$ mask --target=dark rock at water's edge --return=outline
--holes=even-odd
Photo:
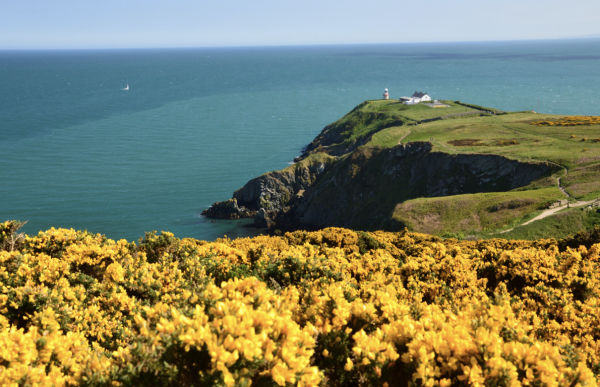
[[[275,218],[295,207],[302,197],[306,189],[312,186],[320,176],[328,170],[335,158],[325,155],[321,157],[313,157],[293,165],[281,171],[270,172],[251,180],[244,186],[233,193],[233,198],[227,201],[214,203],[209,209],[201,213],[208,217],[226,219],[237,219],[241,217],[254,217],[255,227],[268,228],[275,225]]]
[[[256,211],[249,210],[243,206],[239,207],[235,198],[228,200],[214,203],[211,207],[203,211],[201,215],[211,218],[224,219],[230,219],[232,220],[244,218],[251,218],[256,215]]]
[[[265,228],[269,228],[273,226],[274,226],[274,222],[271,218],[269,213],[263,208],[261,208],[256,214],[254,218],[254,224],[256,227]]]

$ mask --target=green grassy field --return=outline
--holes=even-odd
[[[357,145],[362,145],[369,141],[373,135],[386,129],[401,126],[407,126],[417,122],[399,114],[404,110],[403,105],[394,106],[387,104],[378,104],[376,101],[374,105],[369,101],[365,101],[356,107],[349,113],[335,122],[328,126],[327,135],[321,138],[319,136],[313,143],[317,149],[311,153],[325,152],[336,155],[341,155],[355,149]],[[378,110],[387,107],[391,108],[387,110]],[[323,147],[327,147],[326,151]]]
[[[600,197],[600,164],[594,164],[596,165],[578,167],[578,168],[571,169],[567,175],[561,179],[561,181],[566,191],[572,196],[580,200],[591,200]]]
[[[448,108],[431,108],[422,104],[412,105],[405,105],[395,100],[375,100],[364,102],[347,115],[333,124],[333,131],[339,133],[339,143],[349,144],[360,138],[370,137],[370,141],[365,144],[390,147],[398,144],[399,139],[404,138],[401,142],[416,141],[429,141],[432,137],[435,150],[451,153],[469,153],[496,154],[519,160],[550,161],[570,169],[600,165],[600,142],[592,142],[591,139],[600,138],[600,125],[568,127],[533,126],[530,122],[556,119],[565,116],[540,114],[527,112],[482,116],[463,116],[424,123],[418,123],[423,119],[433,118],[475,110],[451,101],[442,101],[452,106]],[[585,178],[595,178],[600,171],[588,168],[585,172]],[[586,193],[598,191],[591,186]],[[574,177],[572,183],[580,182]]]
[[[396,145],[398,139],[402,137],[403,130],[397,131],[398,127],[406,128],[416,125],[424,119],[435,118],[450,114],[461,113],[475,110],[449,101],[450,108],[433,108],[423,105],[405,105],[396,100],[374,100],[363,102],[342,118],[330,125],[327,137],[318,144],[328,147],[327,151],[331,154],[341,155],[347,151],[355,149],[356,144],[362,145],[369,141],[375,141],[373,145],[391,146]],[[382,134],[383,130],[387,133]]]
[[[363,111],[368,112],[381,112],[391,114],[398,114],[411,120],[418,121],[425,119],[435,118],[446,115],[469,112],[476,111],[475,109],[461,105],[451,101],[445,101],[443,102],[451,107],[446,108],[434,108],[430,107],[425,104],[410,105],[406,105],[396,100],[375,100],[373,101],[367,101],[367,105],[363,107]]]
[[[413,127],[411,126],[399,126],[397,127],[392,127],[379,132],[374,135],[368,145],[373,145],[387,147],[391,147],[397,145],[400,139],[408,135]]]
[[[525,160],[552,161],[569,169],[600,164],[600,142],[582,141],[584,137],[600,136],[600,125],[585,127],[538,127],[530,124],[533,120],[549,119],[557,116],[541,115],[533,113],[515,113],[495,116],[473,117],[468,116],[419,124],[411,128],[411,134],[403,139],[403,142],[412,141],[428,141],[433,138],[434,149],[449,153],[473,153],[502,155],[514,159]],[[384,129],[378,136],[388,136],[386,143],[392,144],[403,136],[399,133],[388,135]]]

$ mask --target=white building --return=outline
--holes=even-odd
[[[400,102],[404,102],[406,104],[416,104],[420,102],[422,102],[431,101],[431,97],[426,93],[414,91],[416,92],[410,97],[403,97],[399,98]]]

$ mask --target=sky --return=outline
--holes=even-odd
[[[301,0],[171,0],[167,1],[145,0],[0,0],[0,49],[74,49],[243,46],[393,43],[554,39],[585,36],[600,34],[600,1],[596,0],[456,0],[452,1],[430,0]]]

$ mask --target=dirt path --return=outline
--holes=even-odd
[[[408,128],[408,132],[402,137],[398,140],[398,144],[401,144],[401,141],[409,135],[411,134],[411,130],[409,129]]]
[[[566,191],[561,184],[561,177],[557,177],[559,178],[557,180],[559,189],[562,191],[565,196],[570,197],[571,197]]]
[[[560,164],[553,162],[549,161],[545,161],[547,162],[554,165],[558,166],[564,169],[565,173],[564,176],[560,177],[557,178],[558,187],[565,196],[570,197],[572,196],[570,195],[569,195],[563,187],[561,183],[561,178],[567,176],[568,172],[568,168]]]
[[[545,210],[540,214],[532,219],[518,226],[523,226],[542,219],[552,215],[561,210],[566,209],[564,208],[580,207],[584,206],[589,205],[597,201],[597,199],[589,201],[580,201],[573,203],[571,203],[551,209]],[[511,228],[512,229],[505,230],[501,232],[497,233],[498,234],[506,233],[515,229]]]

